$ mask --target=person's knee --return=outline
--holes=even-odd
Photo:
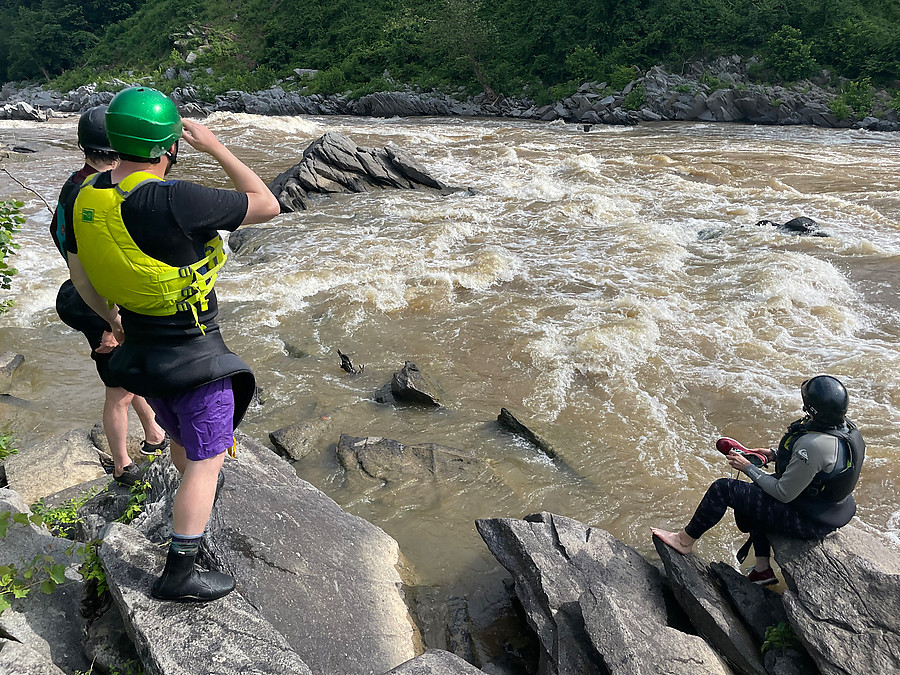
[[[126,409],[130,404],[134,395],[121,388],[107,388],[106,393],[106,400],[108,404],[117,408]]]

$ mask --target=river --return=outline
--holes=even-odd
[[[447,184],[474,188],[445,197],[427,191],[388,191],[323,199],[311,210],[271,220],[251,250],[234,255],[219,278],[220,321],[227,341],[255,370],[266,400],[250,410],[241,430],[267,444],[269,432],[315,415],[331,414],[335,431],[296,466],[298,473],[348,510],[380,526],[397,540],[422,584],[467,593],[498,576],[498,567],[473,528],[474,519],[553,511],[605,529],[654,560],[648,526],[683,526],[709,482],[729,473],[713,442],[724,434],[752,446],[773,446],[800,410],[799,384],[807,377],[826,372],[842,378],[851,394],[851,414],[868,440],[868,458],[857,493],[860,518],[900,541],[897,449],[900,438],[900,276],[900,135],[859,131],[689,123],[667,123],[591,129],[556,123],[461,119],[270,118],[217,112],[206,122],[266,182],[299,160],[305,146],[328,130],[339,130],[366,147],[393,143],[408,150]],[[100,420],[103,393],[81,337],[58,322],[52,305],[66,271],[47,234],[50,215],[40,201],[0,172],[0,195],[26,201],[11,311],[0,317],[0,350],[25,354],[14,394],[30,404],[0,403],[0,416],[27,443]],[[393,486],[346,479],[333,450],[340,433],[451,445],[488,461],[492,471],[475,481]],[[64,179],[80,165],[73,117],[44,124],[0,121],[0,142],[29,144],[39,152],[4,160],[0,166],[53,202]],[[437,411],[379,405],[372,397],[406,361],[413,361],[441,385],[447,406]],[[553,444],[568,470],[495,426],[501,407],[507,407]],[[210,158],[183,146],[174,175],[226,187],[227,177]],[[729,560],[742,538],[729,520],[700,541],[697,552],[709,559]],[[782,223],[801,214],[816,219],[831,238],[801,238],[754,225],[760,218]],[[339,370],[338,348],[366,369],[356,377]]]

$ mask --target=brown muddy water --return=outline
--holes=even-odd
[[[297,161],[307,144],[328,130],[342,131],[361,145],[406,147],[447,184],[474,187],[476,195],[397,191],[325,198],[309,212],[283,215],[268,224],[249,252],[233,255],[220,278],[221,323],[227,342],[255,369],[266,402],[251,409],[241,430],[267,444],[269,432],[317,414],[333,414],[334,428],[296,468],[299,475],[395,538],[423,584],[469,593],[500,573],[472,525],[477,517],[519,517],[546,509],[603,528],[655,560],[648,526],[682,526],[710,482],[729,473],[713,442],[724,434],[750,445],[776,444],[785,425],[800,415],[799,382],[813,374],[830,373],[842,378],[851,393],[851,414],[868,440],[868,458],[858,491],[859,517],[900,541],[900,497],[897,493],[900,432],[900,280],[900,135],[814,128],[674,123],[595,128],[589,133],[562,124],[453,119],[270,118],[216,113],[208,125],[267,181]],[[28,404],[0,403],[0,417],[28,443],[100,420],[103,393],[81,337],[58,322],[52,304],[66,271],[47,234],[50,215],[41,202],[0,172],[0,195],[26,201],[11,311],[0,318],[0,350],[25,354],[14,394]],[[452,445],[489,461],[494,474],[474,482],[389,485],[346,479],[335,458],[334,445],[340,433]],[[0,122],[0,143],[27,143],[39,151],[0,164],[52,203],[63,180],[80,165],[74,118],[45,124]],[[372,396],[409,359],[441,384],[447,407],[437,411],[379,405]],[[561,470],[528,445],[498,430],[494,419],[505,406],[554,444],[570,471]],[[184,148],[174,175],[224,187],[228,180],[212,159]],[[820,222],[831,238],[800,238],[753,225],[762,218],[783,222],[802,214]],[[722,524],[701,541],[698,552],[707,558],[729,560],[741,539],[732,524]],[[338,348],[367,368],[353,378],[339,369]]]

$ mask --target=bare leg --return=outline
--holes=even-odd
[[[770,557],[761,557],[757,556],[756,559],[754,569],[758,572],[763,572],[771,568],[770,561]]]
[[[143,397],[134,395],[131,404],[139,418],[144,431],[145,439],[149,444],[155,445],[161,443],[165,437],[165,432],[156,422],[155,417],[155,413]]]
[[[176,443],[172,440],[170,443],[170,452],[173,463],[180,474],[184,477],[188,462],[184,447]]]
[[[126,466],[132,463],[127,451],[127,414],[128,406],[132,399],[133,395],[122,388],[113,388],[107,387],[103,413],[103,424],[114,462],[114,476],[120,476]]]
[[[671,532],[655,528],[651,528],[651,532],[669,546],[679,552],[686,555],[692,552],[692,547],[696,540],[688,535],[683,529],[676,533]]]
[[[218,475],[224,461],[225,452],[214,457],[198,461],[188,460],[180,485],[176,493],[173,510],[174,522],[174,532],[180,535],[189,536],[202,535],[206,527],[213,505]]]

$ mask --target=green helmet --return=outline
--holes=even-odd
[[[131,87],[121,91],[111,101],[106,112],[106,127],[110,145],[121,154],[150,159],[162,156],[182,134],[182,125],[181,118],[173,101],[159,91],[146,87]]]

